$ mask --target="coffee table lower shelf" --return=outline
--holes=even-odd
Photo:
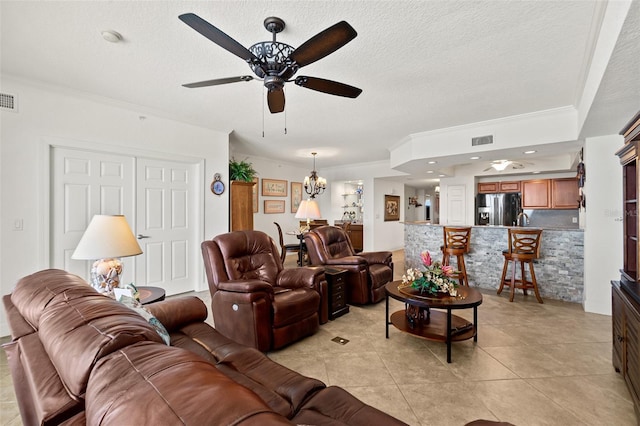
[[[407,318],[405,310],[401,310],[393,313],[390,318],[390,323],[394,325],[398,330],[429,340],[441,342],[447,342],[447,313],[431,309],[430,314],[430,318],[428,323],[417,324],[412,329]],[[476,327],[468,321],[455,315],[451,315],[451,324],[452,330],[451,341],[461,341],[473,338],[476,334]],[[455,332],[456,328],[463,331]]]

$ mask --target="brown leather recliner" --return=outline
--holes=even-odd
[[[310,260],[312,265],[324,265],[347,270],[347,302],[357,304],[377,303],[385,298],[384,285],[393,280],[393,270],[392,253],[388,251],[355,253],[349,237],[343,229],[335,226],[324,226],[312,230],[305,234],[304,238]]]
[[[328,317],[327,286],[323,268],[312,267],[284,269],[275,242],[264,232],[247,230],[218,235],[212,241],[204,241],[201,245],[205,268],[212,299],[211,305],[215,328],[229,338],[264,352],[279,348],[312,334],[318,330],[320,317]]]

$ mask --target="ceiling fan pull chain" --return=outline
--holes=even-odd
[[[262,136],[264,139],[264,135],[265,117],[265,90],[261,90],[263,95],[262,110]]]
[[[287,112],[285,109],[284,114],[284,133],[286,136],[287,132]],[[283,92],[285,92],[284,88],[283,87]]]

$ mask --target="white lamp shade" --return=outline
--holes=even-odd
[[[124,216],[122,215],[95,215],[85,231],[72,256],[72,259],[89,260],[124,257],[138,255],[143,253]]]
[[[302,219],[320,219],[321,215],[319,207],[315,200],[307,199],[309,200],[302,200],[296,213],[295,218]]]

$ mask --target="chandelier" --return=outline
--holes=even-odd
[[[312,152],[313,158],[313,169],[310,175],[304,178],[304,186],[305,192],[309,195],[312,200],[317,195],[321,195],[325,191],[326,187],[326,180],[318,175],[315,169],[315,157],[317,154],[316,152]]]

